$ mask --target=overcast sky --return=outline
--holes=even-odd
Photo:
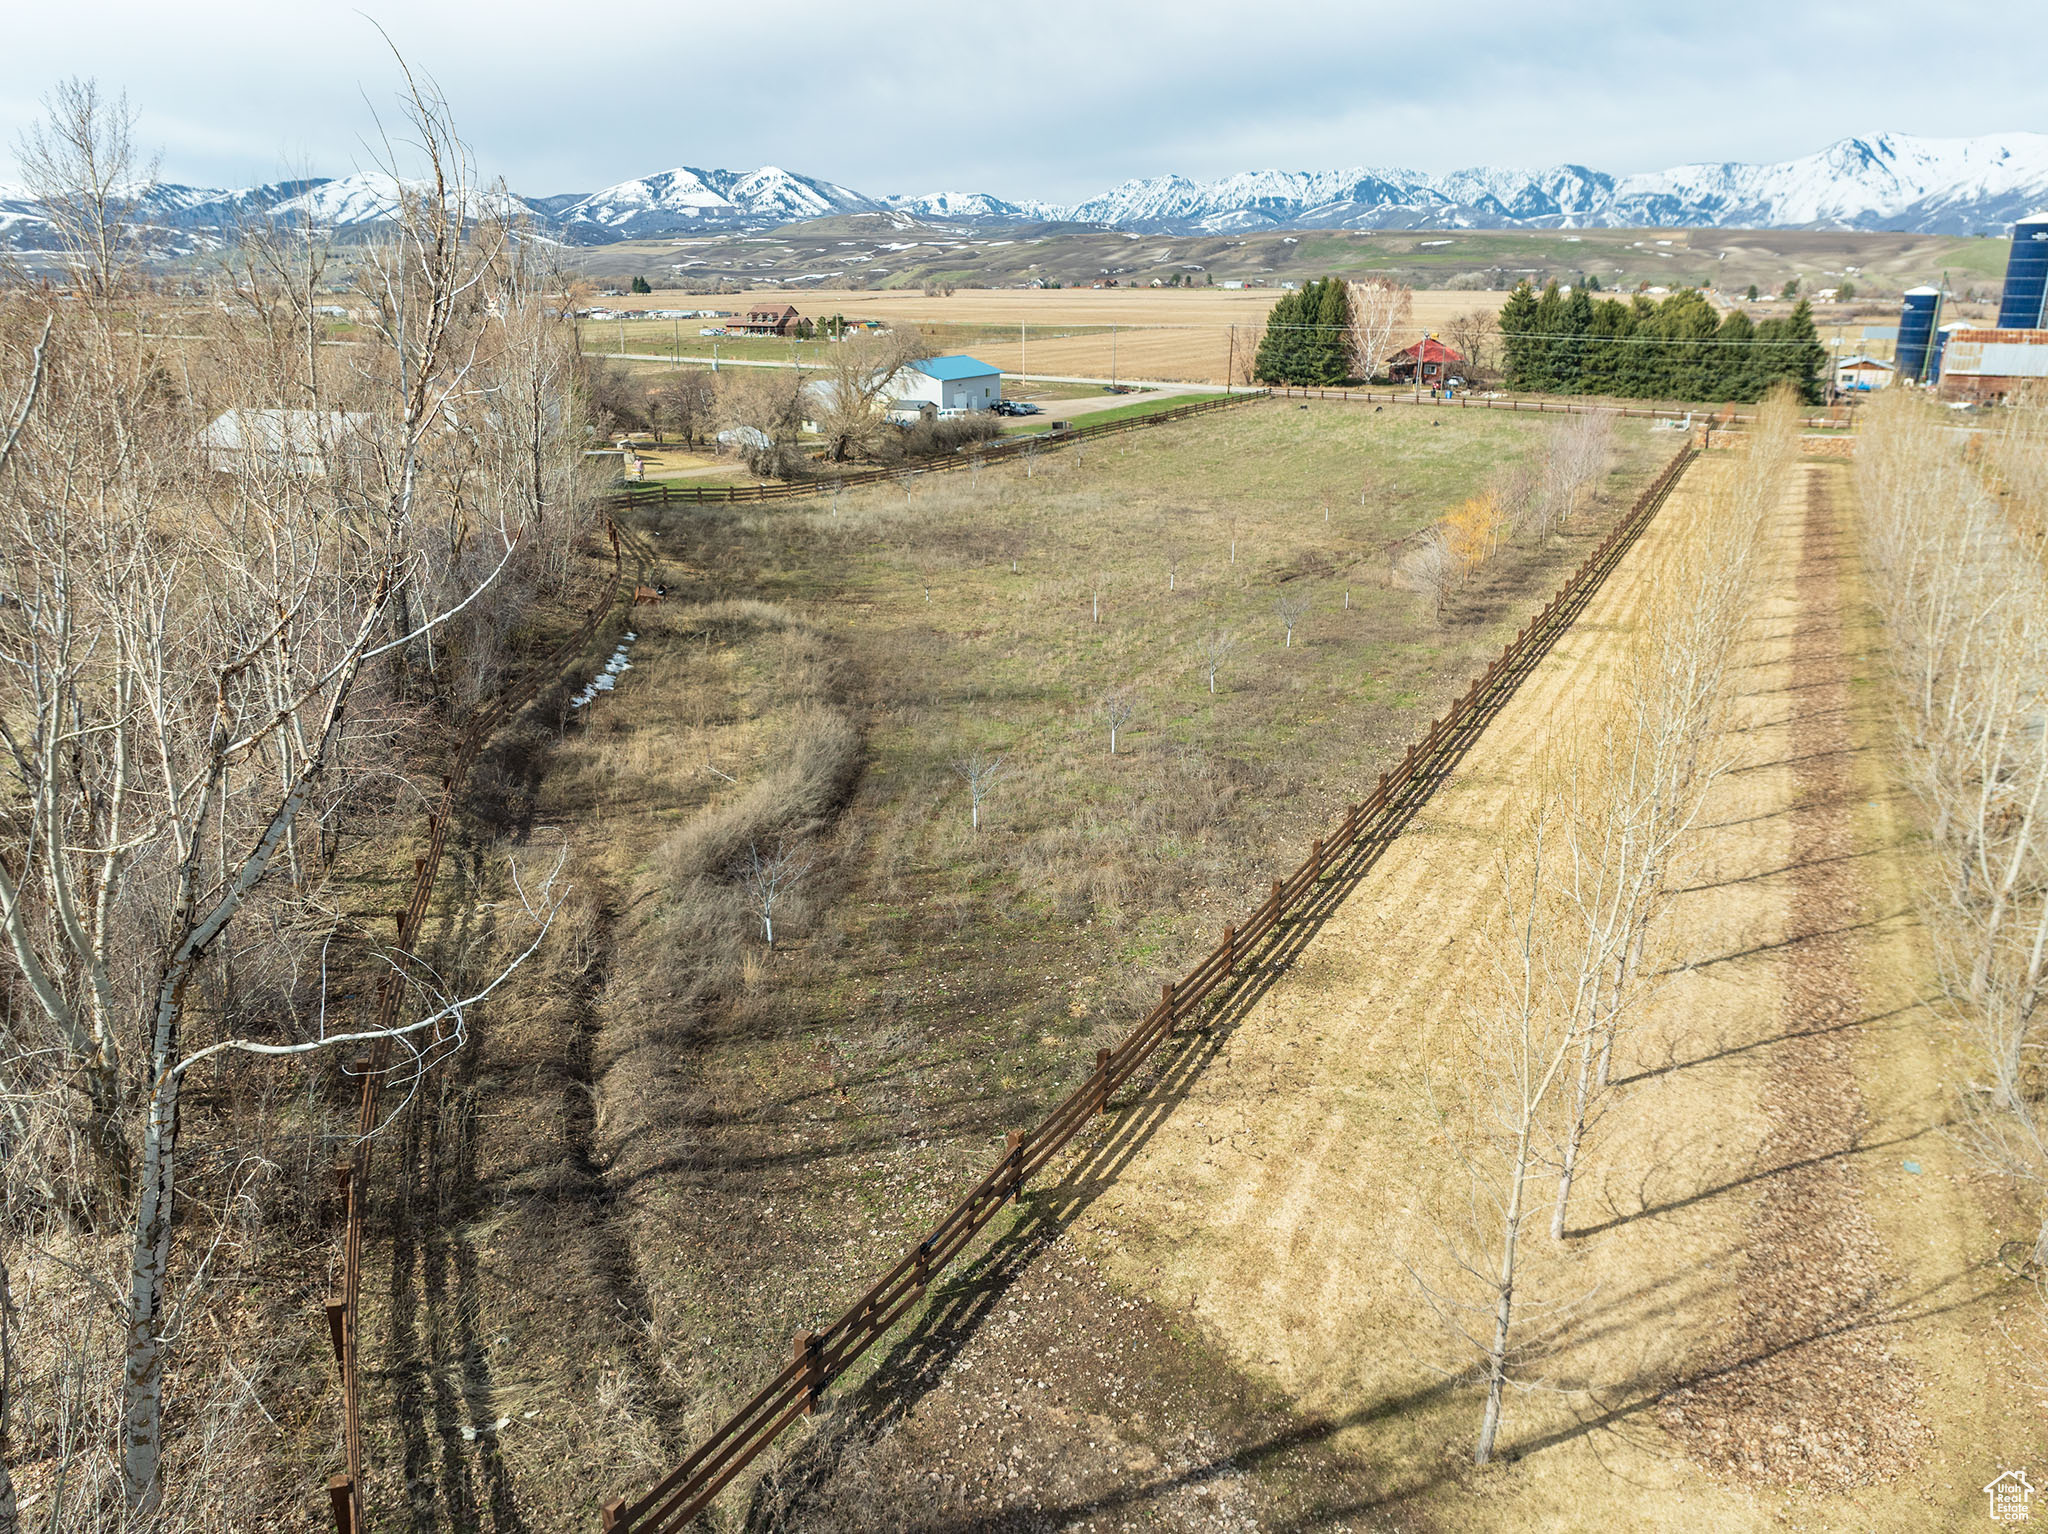
[[[680,164],[747,170],[768,162],[880,196],[946,190],[1074,200],[1128,178],[1176,172],[1205,179],[1253,168],[1539,166],[1568,161],[1619,173],[1699,160],[1774,160],[1807,153],[1849,133],[1967,134],[2046,129],[2037,32],[2006,47],[1998,39],[2039,0],[1833,0],[1650,7],[1310,0],[1284,5],[1204,0],[897,4],[770,0],[607,7],[585,22],[576,6],[518,0],[362,0],[361,9],[320,0],[103,0],[90,8],[19,4],[0,25],[0,143],[8,152],[52,82],[83,74],[131,97],[143,147],[160,153],[166,179],[217,186],[273,180],[294,169],[338,175],[367,164],[372,105],[389,108],[396,70],[367,12],[445,93],[484,170],[529,195],[585,191]]]

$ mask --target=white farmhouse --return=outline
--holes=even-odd
[[[1001,397],[1000,370],[967,355],[956,355],[917,361],[906,365],[892,382],[889,394],[899,401],[927,401],[940,411],[991,409]]]

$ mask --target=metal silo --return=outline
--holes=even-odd
[[[2048,323],[2048,211],[2031,215],[2014,225],[2013,240],[1996,325],[2003,329],[2039,329]]]
[[[1901,381],[1922,382],[1940,307],[1940,289],[1930,286],[1920,286],[1905,290],[1895,353],[1896,378]]]
[[[1938,382],[1940,377],[1946,348],[1952,332],[1973,328],[1970,321],[1953,321],[1940,325],[1934,333],[1932,346],[1925,370],[1925,382],[1931,386]]]

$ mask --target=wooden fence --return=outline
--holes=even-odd
[[[357,1126],[350,1156],[335,1168],[345,1202],[341,1273],[324,1306],[328,1335],[339,1365],[346,1470],[331,1477],[326,1490],[338,1534],[361,1534],[365,1526],[363,1495],[364,1460],[358,1343],[363,1250],[371,1153],[384,1076],[389,1064],[389,1030],[396,1026],[405,991],[396,974],[388,972],[379,983],[374,1028],[384,1035],[347,1067],[359,1081]],[[415,861],[408,902],[396,912],[396,948],[403,953],[415,947],[424,926],[448,832],[469,771],[494,732],[556,679],[595,633],[616,602],[623,574],[617,533],[613,534],[614,575],[577,630],[471,717],[443,783],[438,805],[427,813],[427,848]]]
[[[610,503],[615,510],[684,504],[779,501],[808,498],[888,482],[902,483],[921,474],[956,471],[1010,460],[1096,438],[1175,422],[1269,397],[1266,390],[1220,396],[1143,415],[1006,438],[966,448],[948,457],[899,468],[866,470],[830,478],[753,485],[694,486],[666,483],[654,488],[615,494]]]
[[[1455,736],[1500,703],[1563,631],[1656,512],[1697,452],[1688,442],[1532,621],[1473,682],[1362,803],[1352,804],[1329,837],[1314,840],[1307,858],[1238,924],[1226,926],[1220,943],[1180,980],[1164,985],[1159,1003],[1113,1048],[1099,1050],[1089,1076],[1035,1129],[1010,1132],[1002,1156],[974,1188],[850,1307],[824,1330],[798,1332],[783,1370],[673,1470],[639,1495],[612,1499],[601,1510],[606,1534],[675,1534],[799,1417],[814,1411],[824,1390],[922,1300],[931,1282],[1070,1140],[1202,1002],[1230,988],[1241,969],[1253,968],[1259,947],[1355,845],[1392,838],[1410,807],[1410,787],[1446,766]]]
[[[1724,404],[1629,406],[1551,398],[1490,398],[1462,395],[1449,399],[1425,397],[1418,401],[1412,390],[1385,390],[1301,387],[1278,385],[1267,391],[1275,398],[1317,399],[1356,403],[1421,405],[1446,410],[1487,410],[1550,414],[1604,414],[1633,419],[1691,420],[1697,425],[1756,421],[1755,413],[1738,411]],[[1802,417],[1799,424],[1806,429],[1838,429],[1849,425],[1850,417],[1844,409],[1823,415]]]

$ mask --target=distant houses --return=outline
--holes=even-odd
[[[754,306],[742,316],[738,316],[728,321],[726,328],[728,334],[779,337],[792,335],[801,319],[797,311],[792,305],[771,303]]]

